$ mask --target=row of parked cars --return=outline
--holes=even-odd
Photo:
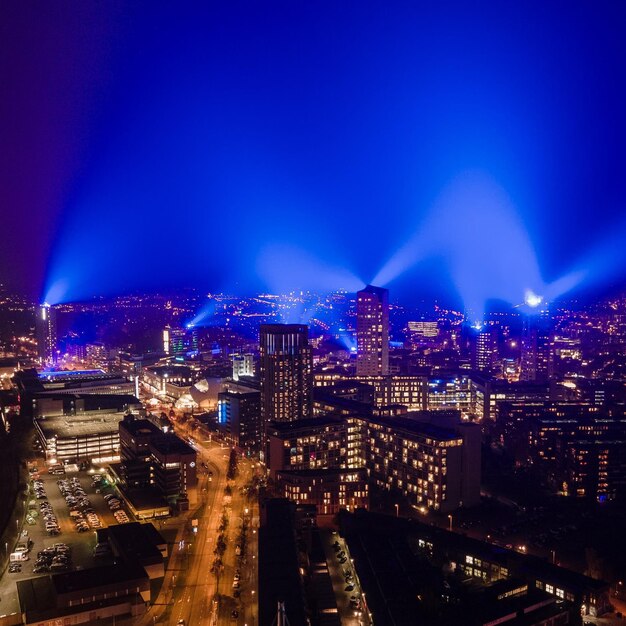
[[[113,494],[107,494],[103,496],[113,515],[118,523],[128,523],[130,520],[126,512],[123,510],[121,501]]]
[[[46,531],[51,535],[56,535],[60,534],[60,526],[57,518],[54,513],[52,505],[47,501],[40,503],[40,510],[43,517],[44,526]]]
[[[68,506],[71,519],[75,522],[77,532],[86,532],[93,528],[101,528],[101,522],[84,490],[82,487],[78,478],[74,477],[70,479],[57,480],[57,485]]]
[[[346,592],[355,592],[355,585],[354,574],[349,566],[342,569],[343,576],[346,584],[345,589]],[[333,544],[335,555],[342,565],[346,563],[348,559],[345,551],[337,539]],[[350,605],[356,616],[360,616],[362,609],[362,605],[360,597],[357,592],[350,597]]]
[[[37,559],[33,568],[34,573],[67,571],[72,565],[71,549],[66,543],[56,543],[52,546],[44,549],[37,553]]]
[[[47,497],[43,481],[36,479],[33,482],[33,488],[35,495],[37,499],[46,499]]]

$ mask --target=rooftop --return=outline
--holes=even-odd
[[[169,433],[167,434],[161,434],[157,437],[153,438],[150,443],[152,448],[163,455],[196,455],[196,451],[189,445],[173,433]]]
[[[161,434],[161,430],[151,421],[147,419],[125,419],[119,424],[132,435],[136,436],[140,434],[147,434],[157,435]]]
[[[318,429],[327,426],[339,426],[344,424],[345,420],[339,417],[327,416],[323,416],[325,417],[302,419],[289,422],[272,422],[268,425],[269,429],[282,434],[287,434],[290,432],[296,432],[305,429]]]
[[[75,416],[58,416],[37,418],[35,421],[47,439],[55,437],[64,438],[79,437],[119,431],[119,424],[123,418],[123,414],[118,412],[109,414],[83,416],[79,415]]]
[[[116,547],[119,552],[128,560],[135,561],[145,565],[145,564],[162,561],[162,555],[157,546],[166,542],[150,522],[145,524],[137,522],[132,522],[125,524],[113,525],[108,528],[108,533],[109,539]]]

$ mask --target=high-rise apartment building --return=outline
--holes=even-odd
[[[308,418],[312,416],[311,390],[312,386],[312,357],[308,337],[308,329],[306,325],[290,324],[261,324],[259,360],[261,391],[261,415],[263,427],[270,421],[287,422]]]
[[[56,360],[57,344],[57,334],[56,311],[54,307],[46,303],[38,307],[36,324],[38,345],[38,356],[42,363],[51,363]]]
[[[366,376],[387,375],[389,371],[389,314],[388,291],[389,290],[369,285],[357,293],[357,375]]]

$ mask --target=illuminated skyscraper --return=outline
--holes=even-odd
[[[311,389],[312,385],[312,360],[308,337],[308,329],[306,325],[297,325],[267,324],[260,327],[260,356],[259,360],[261,391],[261,413],[263,428],[269,421],[279,421],[284,422],[310,418],[312,414]]]
[[[387,375],[389,371],[389,315],[388,290],[369,285],[357,293],[357,375],[366,376]]]
[[[198,336],[197,329],[184,329],[167,325],[164,329],[162,334],[163,342],[163,351],[169,355],[182,355],[189,351],[194,351],[198,349]]]
[[[541,382],[549,379],[551,341],[549,319],[546,311],[540,314],[526,317],[523,322],[521,341],[520,380]]]
[[[490,326],[486,326],[475,332],[471,339],[472,353],[472,366],[475,370],[488,372],[494,369],[498,356],[497,328]]]
[[[168,324],[163,331],[163,351],[167,354],[176,355],[185,353],[185,330],[181,328],[173,328]]]
[[[38,356],[42,363],[52,363],[56,361],[57,349],[57,335],[56,312],[55,308],[46,303],[38,307],[36,325],[38,345]]]

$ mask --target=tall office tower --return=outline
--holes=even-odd
[[[57,349],[57,335],[56,312],[54,307],[46,303],[38,307],[36,326],[38,343],[38,354],[39,358],[42,363],[52,363],[56,361]]]
[[[312,357],[308,339],[308,327],[304,325],[267,324],[260,327],[260,355],[259,359],[261,392],[261,414],[263,429],[271,421],[288,422],[312,417],[311,389],[312,385]]]
[[[547,312],[541,314],[526,317],[523,322],[521,341],[520,374],[520,380],[544,382],[549,378],[550,370],[550,353],[551,349],[550,324]]]
[[[380,375],[387,375],[389,371],[389,315],[388,290],[369,285],[357,293],[357,375],[361,376]]]
[[[497,329],[492,326],[486,326],[475,332],[471,339],[472,355],[472,366],[475,370],[488,372],[494,369],[498,355],[498,342]]]
[[[185,344],[186,332],[184,329],[175,327],[173,328],[168,324],[164,329],[162,334],[163,340],[163,350],[166,354],[175,355],[183,354],[186,350],[186,342]]]

